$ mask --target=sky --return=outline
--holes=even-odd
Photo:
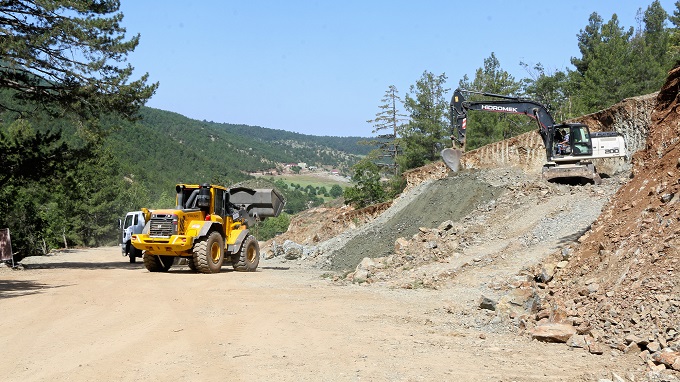
[[[135,69],[134,79],[149,72],[150,80],[161,84],[146,106],[178,113],[194,119],[221,123],[244,124],[314,135],[347,136],[371,136],[373,127],[365,121],[374,119],[388,86],[395,85],[402,99],[427,70],[435,75],[446,74],[450,96],[464,75],[474,79],[474,73],[493,52],[504,69],[517,80],[530,76],[520,63],[541,64],[549,71],[573,69],[569,59],[580,56],[576,36],[588,23],[589,16],[596,11],[606,23],[616,13],[620,26],[638,28],[637,12],[646,9],[653,0],[542,0],[486,1],[432,0],[410,1],[393,0],[299,1],[226,0],[180,1],[120,0],[127,37],[141,34],[140,42],[135,51],[128,55],[128,61]],[[674,0],[660,0],[662,7],[671,15],[676,8]]]

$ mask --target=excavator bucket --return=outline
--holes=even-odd
[[[460,168],[460,160],[463,154],[462,150],[454,148],[447,148],[442,150],[440,154],[445,164],[454,172],[458,172]]]

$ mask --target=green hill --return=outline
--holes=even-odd
[[[363,137],[342,137],[314,136],[254,126],[228,124],[194,120],[176,113],[145,107],[141,112],[142,119],[136,123],[122,123],[117,130],[107,138],[106,145],[119,164],[127,182],[142,184],[152,195],[173,190],[176,182],[193,183],[212,182],[228,185],[249,179],[249,173],[274,169],[282,164],[304,162],[310,165],[335,167],[346,171],[361,156],[367,154],[371,147],[357,144]]]

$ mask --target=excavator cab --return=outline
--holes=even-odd
[[[574,156],[588,156],[592,155],[593,150],[589,130],[586,125],[572,125],[571,129],[573,138],[572,143],[573,150],[572,151]]]
[[[588,156],[592,155],[593,151],[592,143],[588,127],[581,124],[563,124],[554,126],[553,145],[552,144],[553,160],[558,159],[582,156]]]

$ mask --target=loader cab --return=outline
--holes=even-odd
[[[591,156],[593,152],[592,144],[588,127],[582,124],[564,124],[554,126],[553,147],[553,155],[557,158],[587,156]]]
[[[218,215],[224,219],[228,216],[232,214],[231,207],[229,201],[229,194],[226,189],[218,188],[214,188],[214,204],[212,214]]]

